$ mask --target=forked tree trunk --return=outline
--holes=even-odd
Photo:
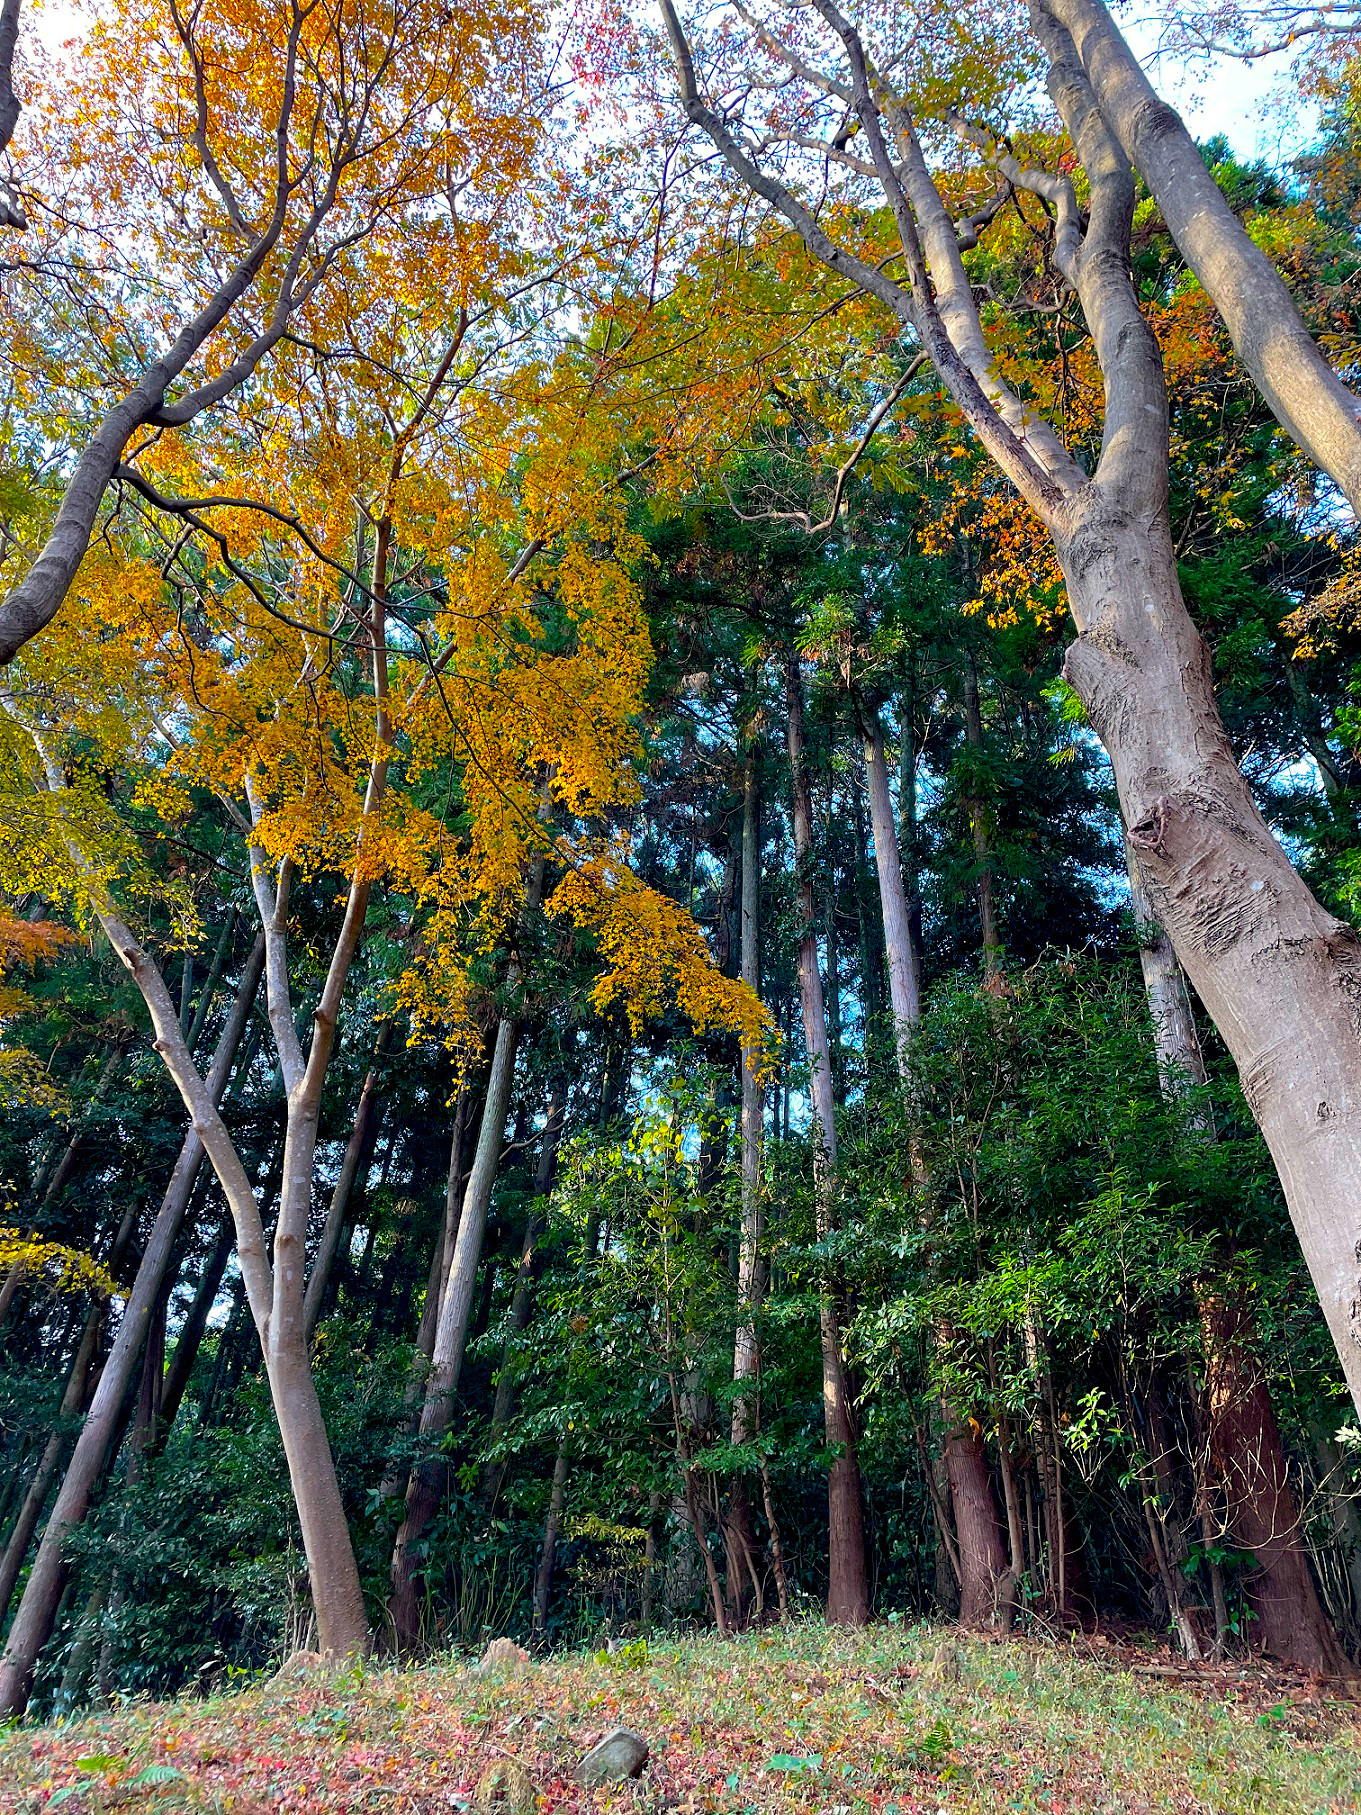
[[[433,1453],[449,1425],[464,1351],[489,1205],[501,1155],[514,1072],[519,1022],[507,1015],[499,1022],[474,1163],[463,1201],[449,1274],[440,1308],[432,1358],[419,1425],[419,1436]],[[430,1452],[412,1471],[407,1486],[404,1517],[395,1541],[391,1565],[389,1610],[398,1645],[407,1650],[419,1643],[420,1632],[415,1580],[417,1548],[444,1492],[445,1468],[442,1457]]]
[[[811,876],[812,820],[804,756],[802,683],[797,658],[790,658],[787,671],[788,742],[793,798],[793,822],[801,926],[798,950],[798,976],[814,1112],[814,1189],[818,1235],[823,1239],[832,1228],[836,1181],[837,1143],[828,1036],[818,961]],[[829,1529],[829,1581],[827,1617],[834,1624],[862,1625],[869,1617],[861,1492],[853,1414],[833,1281],[823,1280],[819,1313],[825,1435],[833,1456],[828,1483]]]
[[[1131,163],[1144,178],[1181,253],[1220,312],[1236,350],[1271,410],[1307,456],[1333,477],[1357,513],[1361,514],[1361,408],[1308,332],[1284,281],[1232,208],[1182,120],[1154,91],[1141,65],[1099,0],[1038,0],[1033,10],[1046,10],[1068,29],[1104,116]]]
[[[1064,668],[1111,756],[1129,833],[1155,913],[1237,1064],[1244,1095],[1276,1162],[1299,1239],[1355,1401],[1361,1400],[1361,1098],[1361,1036],[1354,1007],[1361,994],[1361,940],[1316,902],[1262,819],[1232,753],[1215,704],[1209,656],[1182,602],[1165,514],[1151,523],[1125,519],[1112,507],[1084,524],[1059,547],[1080,632]]]
[[[15,1717],[23,1712],[39,1654],[52,1629],[66,1576],[63,1552],[67,1535],[84,1520],[95,1485],[104,1467],[125,1395],[161,1294],[170,1260],[205,1153],[198,1131],[190,1129],[152,1228],[112,1347],[102,1371],[43,1536],[0,1660],[0,1709]],[[220,1103],[260,984],[265,955],[263,936],[248,958],[228,1021],[220,1038],[205,1088],[214,1105]]]

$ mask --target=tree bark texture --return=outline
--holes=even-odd
[[[946,1411],[950,1426],[944,1453],[954,1519],[960,1577],[960,1624],[979,1630],[991,1627],[997,1619],[1001,1586],[1008,1572],[1008,1560],[999,1524],[982,1431],[974,1423],[954,1421]]]
[[[909,1047],[921,1010],[921,988],[916,953],[913,944],[897,834],[897,826],[890,793],[884,736],[877,713],[871,713],[865,726],[864,755],[876,868],[878,877],[896,1053],[900,1077],[905,1086],[909,1080]]]
[[[1104,117],[1132,165],[1146,181],[1181,253],[1218,309],[1235,348],[1270,409],[1306,455],[1335,480],[1356,513],[1361,514],[1361,407],[1313,340],[1282,277],[1236,215],[1178,113],[1158,96],[1101,0],[1034,0],[1033,11],[1045,11],[1067,29]]]
[[[1206,1365],[1205,1396],[1209,1472],[1224,1498],[1227,1525],[1236,1544],[1254,1555],[1257,1570],[1248,1588],[1263,1649],[1304,1669],[1336,1671],[1348,1666],[1318,1595],[1311,1570],[1254,1323],[1240,1292],[1230,1283],[1212,1279],[1202,1282],[1197,1297]],[[1172,1102],[1206,1081],[1206,1069],[1182,972],[1165,935],[1150,911],[1138,860],[1127,852],[1133,907],[1163,1089]],[[1193,1137],[1213,1140],[1215,1131],[1207,1110],[1196,1110],[1188,1128]],[[1198,1497],[1208,1503],[1208,1484],[1198,1470]],[[1217,1585],[1217,1640],[1223,1621]],[[1209,1516],[1208,1504],[1201,1508],[1202,1522]]]

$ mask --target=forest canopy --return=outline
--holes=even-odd
[[[542,1649],[698,1626],[723,1637],[817,1609],[839,1625],[923,1614],[988,1629],[1154,1631],[1192,1660],[1260,1655],[1332,1678],[1361,1664],[1361,412],[1357,405],[1361,208],[1355,8],[1158,8],[1158,44],[1191,70],[1274,58],[1299,143],[1272,162],[1170,106],[1102,0],[986,5],[594,5],[571,15],[473,0],[99,0],[69,21],[3,0],[0,23],[0,1333],[0,1713],[49,1717],[122,1695],[204,1689],[297,1652],[411,1657],[507,1635]]]

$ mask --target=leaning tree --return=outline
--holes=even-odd
[[[688,122],[709,137],[730,174],[768,203],[822,265],[881,303],[901,337],[927,354],[962,420],[1049,532],[1077,630],[1064,669],[1111,757],[1125,823],[1156,913],[1237,1064],[1247,1101],[1268,1143],[1354,1399],[1361,1393],[1361,940],[1317,903],[1262,817],[1235,759],[1215,701],[1209,654],[1183,602],[1168,514],[1168,413],[1162,358],[1130,268],[1136,189],[1129,156],[1103,115],[1059,3],[1032,6],[1028,33],[997,16],[894,7],[866,9],[862,29],[830,0],[771,6],[763,16],[737,0],[697,51],[671,0],[660,0]],[[1005,315],[971,277],[969,257],[994,206],[957,216],[957,197],[981,180],[1029,207],[1032,225],[1047,235],[1046,262],[1075,298],[1101,373],[1104,414],[1099,452],[1089,472],[1060,431],[998,368]],[[1036,109],[1041,75],[1057,118]],[[1014,154],[1023,137],[1034,148],[1029,161]]]

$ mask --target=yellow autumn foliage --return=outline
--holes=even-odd
[[[89,1293],[107,1298],[117,1291],[117,1283],[105,1267],[85,1252],[57,1242],[45,1241],[25,1235],[16,1227],[0,1225],[0,1277],[18,1268],[28,1278],[41,1281],[48,1290],[65,1294]]]

